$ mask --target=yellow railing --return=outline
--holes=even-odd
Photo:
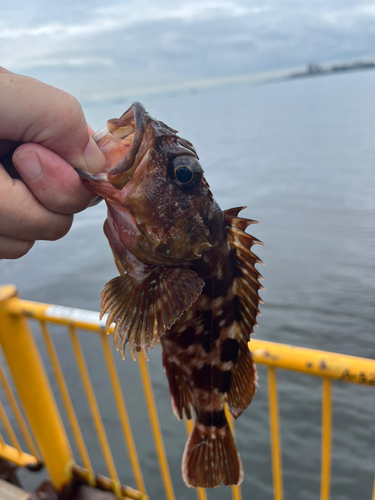
[[[0,286],[0,342],[14,386],[29,425],[25,421],[4,370],[0,366],[0,384],[15,418],[9,420],[4,407],[0,402],[0,420],[9,437],[9,445],[0,434],[0,457],[22,466],[28,465],[36,467],[42,460],[55,487],[59,489],[69,482],[73,475],[85,478],[90,484],[114,491],[119,498],[146,499],[147,495],[127,411],[111,349],[103,329],[103,323],[97,320],[98,313],[20,300],[14,285]],[[284,345],[253,339],[249,345],[256,363],[268,365],[268,389],[274,500],[283,500],[280,428],[277,395],[277,369],[281,368],[322,377],[322,419],[321,500],[328,500],[330,496],[331,462],[331,380],[336,379],[347,382],[375,386],[375,361],[367,359]],[[96,332],[100,336],[103,355],[107,369],[137,490],[121,485],[77,332],[77,328]],[[108,472],[108,478],[96,475],[91,462],[49,328],[50,323],[66,325],[78,369]],[[147,364],[139,355],[138,364],[166,498],[174,500],[175,496]],[[79,467],[74,456],[37,346],[28,322],[28,317],[40,321],[42,336],[53,370],[83,468]],[[16,422],[29,452],[23,451],[10,420]],[[241,487],[232,487],[233,500],[241,500]],[[203,500],[207,498],[205,490],[197,489],[197,498]],[[187,433],[191,433],[192,421],[185,421]],[[372,497],[375,500],[375,483]],[[232,427],[234,419],[228,418]]]

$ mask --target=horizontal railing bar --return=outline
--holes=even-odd
[[[276,343],[267,341],[252,339],[248,346],[253,354],[255,362],[281,368],[302,372],[311,375],[315,375],[349,382],[375,386],[375,360],[330,352]],[[104,328],[105,320],[100,321],[98,312],[33,302],[16,298],[8,300],[7,308],[10,314],[23,315],[44,321],[68,325],[74,325],[79,328],[89,330],[100,331]]]
[[[97,331],[101,331],[104,327],[105,323],[105,319],[99,321],[99,313],[95,311],[86,310],[75,308],[34,302],[16,298],[14,299],[10,299],[7,304],[7,311],[11,314],[25,316],[43,321],[71,326],[72,325],[78,328]]]
[[[32,466],[38,466],[39,464],[38,460],[35,457],[24,452],[20,452],[15,448],[6,444],[0,443],[0,457],[13,463],[21,467]]]
[[[348,382],[375,386],[375,360],[306,348],[271,342],[252,339],[248,345],[253,355],[254,362],[280,368],[301,372],[326,378],[336,379]]]

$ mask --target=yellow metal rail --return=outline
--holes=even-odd
[[[28,460],[32,459],[30,463],[34,464],[36,460],[39,461],[39,453],[36,448],[36,446],[27,427],[16,400],[14,396],[7,378],[0,364],[0,381],[9,402],[18,425],[19,425],[22,435],[24,438],[27,445],[33,456],[33,457],[28,456]]]
[[[283,500],[282,470],[281,459],[281,449],[279,425],[278,399],[277,394],[277,385],[275,369],[274,367],[270,367],[268,371],[268,387],[269,409],[271,441],[272,463],[272,467],[274,490],[274,500]]]
[[[140,465],[132,433],[129,419],[120,385],[113,358],[110,348],[109,348],[107,336],[105,332],[101,332],[101,340],[103,352],[105,357],[114,395],[117,406],[124,437],[125,443],[127,447],[136,483],[139,490],[145,494],[146,494],[146,490]]]
[[[321,500],[329,500],[331,468],[331,380],[324,377],[322,385],[322,438],[321,483]]]
[[[70,465],[73,460],[71,450],[61,418],[36,344],[25,318],[21,315],[8,314],[6,305],[8,301],[17,301],[15,290],[10,288],[2,291],[2,295],[6,297],[0,304],[0,342],[16,388],[42,456],[52,480],[58,489],[63,487],[70,478]],[[39,411],[40,407],[44,411]],[[57,454],[55,450],[60,450]]]
[[[88,471],[90,472],[90,483],[93,484],[93,478],[94,474],[90,460],[83,438],[73,406],[65,380],[50,333],[49,332],[46,322],[41,322],[42,332],[47,349],[55,374],[62,397],[70,422],[72,429],[83,463]]]
[[[375,386],[375,360],[306,348],[252,339],[249,346],[256,363],[263,364],[273,367],[282,368],[296,371],[325,378],[341,380],[347,382]]]
[[[15,395],[3,369],[0,366],[0,381],[15,419],[8,417],[4,405],[0,404],[0,419],[10,441],[9,445],[0,434],[0,456],[21,466],[37,465],[42,459],[56,488],[60,488],[69,481],[73,474],[84,478],[91,484],[114,491],[118,497],[142,500],[148,498],[126,407],[111,350],[103,329],[104,321],[99,322],[97,313],[75,309],[31,302],[19,299],[14,285],[0,286],[0,342],[16,391]],[[283,500],[282,461],[277,384],[277,369],[282,368],[321,377],[322,381],[322,417],[321,500],[330,500],[332,415],[331,384],[334,379],[357,384],[375,386],[375,361],[356,357],[256,340],[252,340],[249,346],[256,363],[268,365],[268,388],[271,448],[274,492],[274,500]],[[121,485],[87,367],[77,334],[77,328],[96,333],[100,338],[104,360],[106,364],[120,422],[136,485],[139,491]],[[52,323],[66,325],[82,382],[110,478],[95,475],[83,436],[78,422],[48,325]],[[142,357],[137,357],[161,475],[167,500],[174,500],[175,496],[155,403],[147,364]],[[64,426],[36,344],[26,318],[39,320],[44,341],[83,467],[76,464]],[[12,426],[13,419],[17,423],[29,451],[22,450],[18,437]],[[232,500],[241,500],[242,496],[240,487],[232,487]],[[30,427],[29,431],[15,397],[19,398]],[[197,500],[206,500],[207,496],[205,490],[197,489]],[[187,433],[191,433],[192,423],[185,420]],[[233,420],[228,413],[229,422],[234,432]],[[372,496],[375,500],[375,481]]]

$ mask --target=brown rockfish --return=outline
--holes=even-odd
[[[196,422],[185,448],[182,463],[183,478],[188,486],[211,488],[221,484],[232,485],[239,484],[243,478],[242,464],[224,412],[225,403],[236,419],[252,400],[256,385],[256,369],[247,344],[258,314],[260,275],[254,266],[259,260],[250,249],[258,241],[244,230],[255,221],[238,217],[239,208],[221,211],[214,199],[204,176],[196,151],[190,142],[178,136],[176,131],[150,116],[140,103],[135,103],[118,119],[109,120],[105,128],[93,136],[108,161],[104,172],[93,175],[81,172],[81,176],[93,192],[104,198],[108,206],[108,216],[104,228],[120,275],[107,283],[102,293],[101,314],[109,312],[106,329],[114,322],[114,341],[124,357],[125,346],[128,341],[131,355],[135,360],[134,351],[142,351],[147,358],[147,349],[160,339],[163,351],[163,364],[169,383],[173,409],[178,418],[192,418],[191,405],[196,411]]]

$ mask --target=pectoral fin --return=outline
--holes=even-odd
[[[105,326],[107,333],[112,322],[116,323],[113,336],[116,349],[120,338],[120,352],[124,358],[125,344],[129,341],[129,349],[132,357],[135,361],[134,351],[142,351],[147,360],[147,347],[153,348],[153,345],[160,337],[195,301],[201,293],[204,282],[194,271],[184,268],[158,267],[143,279],[136,279],[127,274],[114,278],[106,284],[102,293],[101,318],[106,312],[110,312]]]

